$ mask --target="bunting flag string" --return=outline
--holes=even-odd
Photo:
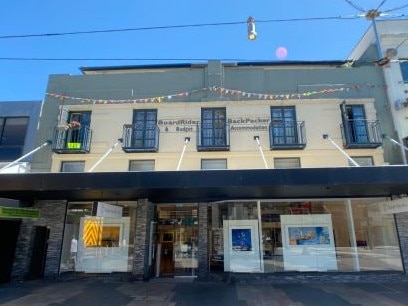
[[[191,91],[192,92],[181,92],[176,94],[161,96],[147,98],[127,99],[93,99],[89,98],[68,96],[66,95],[54,93],[46,93],[46,95],[62,101],[69,100],[76,100],[88,104],[109,104],[132,103],[159,103],[172,101],[176,101],[180,99],[184,99],[196,93],[208,91],[223,96],[232,96],[239,99],[264,100],[283,100],[307,98],[314,95],[330,94],[336,92],[355,90],[358,90],[364,87],[370,88],[383,87],[383,86],[370,84],[362,85],[355,85],[351,85],[335,88],[330,88],[314,91],[308,91],[301,93],[271,94],[247,92],[245,91],[230,89],[215,86]]]
[[[180,98],[184,98],[192,94],[188,92],[183,92],[177,94],[147,98],[137,99],[95,99],[80,97],[76,97],[59,94],[53,93],[45,93],[49,96],[58,99],[62,101],[69,100],[76,100],[86,104],[109,104],[132,103],[160,103],[167,100],[172,100]]]

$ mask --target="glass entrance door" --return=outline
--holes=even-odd
[[[195,276],[198,265],[197,254],[198,225],[197,210],[197,204],[181,204],[177,205],[159,205],[157,208],[157,258],[158,262],[156,268],[156,275],[163,276]]]

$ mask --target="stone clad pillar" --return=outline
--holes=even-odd
[[[139,280],[144,279],[150,278],[150,270],[148,266],[149,245],[150,231],[150,222],[153,221],[154,213],[154,204],[150,202],[146,199],[138,200],[136,211],[136,227],[134,245],[134,247],[132,277]]]
[[[50,200],[46,201],[39,201],[37,206],[40,210],[40,224],[49,227],[49,236],[47,253],[46,262],[44,273],[44,277],[53,278],[58,276],[61,255],[61,251],[63,240],[63,235],[65,223],[65,217],[67,205],[67,201],[63,200]]]
[[[198,206],[198,255],[197,253],[198,259],[198,269],[197,273],[199,278],[205,278],[208,274],[208,203],[199,203]]]
[[[16,251],[15,260],[13,265],[12,280],[15,281],[20,281],[26,279],[29,272],[35,237],[35,230],[36,226],[43,226],[49,228],[49,237],[47,245],[47,250],[44,271],[44,278],[56,278],[59,273],[59,269],[61,254],[61,250],[63,239],[64,226],[67,201],[63,200],[44,200],[38,201],[34,204],[34,208],[41,210],[40,211],[40,219],[23,219],[21,225]]]
[[[24,281],[28,273],[29,269],[30,262],[32,249],[32,234],[36,221],[31,219],[22,219],[21,221],[20,230],[16,247],[15,255],[11,277],[12,281]]]

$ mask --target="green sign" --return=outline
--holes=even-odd
[[[6,207],[0,207],[0,217],[6,217],[25,218],[39,218],[40,214],[39,210],[37,209],[24,208]]]

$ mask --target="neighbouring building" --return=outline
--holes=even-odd
[[[0,170],[3,169],[2,173],[25,173],[30,172],[30,163],[32,159],[32,156],[28,156],[20,161],[13,164],[11,163],[15,161],[35,149],[37,128],[41,109],[42,101],[0,101]]]
[[[395,128],[395,135],[386,135],[387,140],[392,139],[400,143],[400,149],[404,158],[404,162],[407,163],[407,155],[408,151],[404,147],[408,147],[408,127],[407,123],[408,111],[408,20],[381,20],[373,22],[349,56],[349,60],[353,61],[355,65],[371,65],[375,64],[382,68],[384,80],[385,80],[388,103],[376,111],[382,111],[391,112]]]
[[[0,174],[11,173],[28,173],[30,170],[32,156],[28,154],[35,149],[37,128],[41,109],[42,101],[0,101]],[[0,232],[5,233],[0,252],[0,282],[5,282],[10,280],[17,244],[19,230],[21,226],[21,220],[14,218],[11,219],[6,216],[5,210],[21,209],[26,206],[32,206],[32,201],[27,202],[16,199],[10,199],[0,198],[0,206],[5,208],[1,209],[0,218]],[[25,156],[27,158],[20,158]]]
[[[340,277],[343,272],[360,277],[371,271],[383,272],[374,276],[403,274],[408,261],[407,232],[408,215],[404,209],[404,200],[408,190],[408,169],[404,166],[402,152],[391,143],[384,141],[384,134],[396,137],[392,113],[386,106],[388,101],[382,68],[375,65],[352,66],[349,61],[223,63],[218,60],[209,63],[107,67],[83,67],[81,75],[50,75],[37,137],[36,146],[51,138],[52,149],[33,156],[31,174],[6,174],[0,176],[0,197],[29,201],[40,217],[22,220],[28,231],[46,227],[40,235],[48,241],[45,250],[37,256],[39,268],[30,274],[30,263],[25,255],[31,251],[30,246],[20,249],[22,255],[14,261],[13,279],[92,273],[124,273],[136,279],[158,277],[203,277],[214,271],[273,274],[278,272],[325,273]]]

